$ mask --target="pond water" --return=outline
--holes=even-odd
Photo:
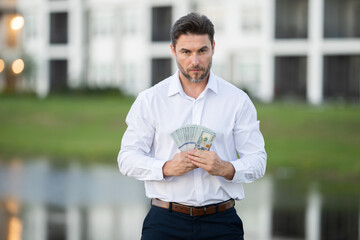
[[[144,195],[143,183],[121,175],[116,166],[107,166],[101,165],[83,166],[79,164],[71,164],[67,166],[59,167],[52,166],[48,161],[19,161],[0,163],[0,240],[125,240],[140,239],[142,222],[150,206],[150,202]],[[291,169],[281,169],[276,173],[250,184],[245,184],[246,200],[236,202],[236,208],[244,224],[246,240],[292,240],[296,239],[317,240],[360,240],[360,194],[358,182],[341,182],[334,180],[327,182],[314,181],[309,178],[299,178]]]

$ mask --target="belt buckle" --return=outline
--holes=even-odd
[[[194,207],[190,207],[190,216],[194,216],[193,211]],[[204,215],[206,215],[206,209],[207,209],[205,206],[201,208],[204,210]]]

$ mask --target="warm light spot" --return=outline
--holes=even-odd
[[[16,74],[20,74],[24,69],[24,63],[22,59],[18,59],[14,61],[12,65],[12,71]]]
[[[0,73],[4,70],[5,66],[5,63],[3,59],[0,59]]]
[[[12,217],[9,222],[9,225],[8,240],[21,240],[22,230],[22,224],[20,219],[16,217]]]
[[[19,213],[19,204],[15,201],[10,200],[5,203],[5,204],[7,211],[11,214],[15,215]]]
[[[11,20],[10,25],[13,30],[18,30],[22,28],[24,24],[24,18],[21,16],[17,16],[15,17]]]

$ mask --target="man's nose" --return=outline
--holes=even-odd
[[[199,63],[199,56],[196,54],[194,54],[191,59],[191,62],[193,66],[197,66]]]

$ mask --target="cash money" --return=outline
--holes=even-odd
[[[171,135],[174,141],[178,147],[181,151],[188,151],[192,149],[198,149],[209,150],[216,135],[217,134],[213,131],[207,128],[200,125],[190,124],[191,125],[186,125],[179,128],[172,132]]]

